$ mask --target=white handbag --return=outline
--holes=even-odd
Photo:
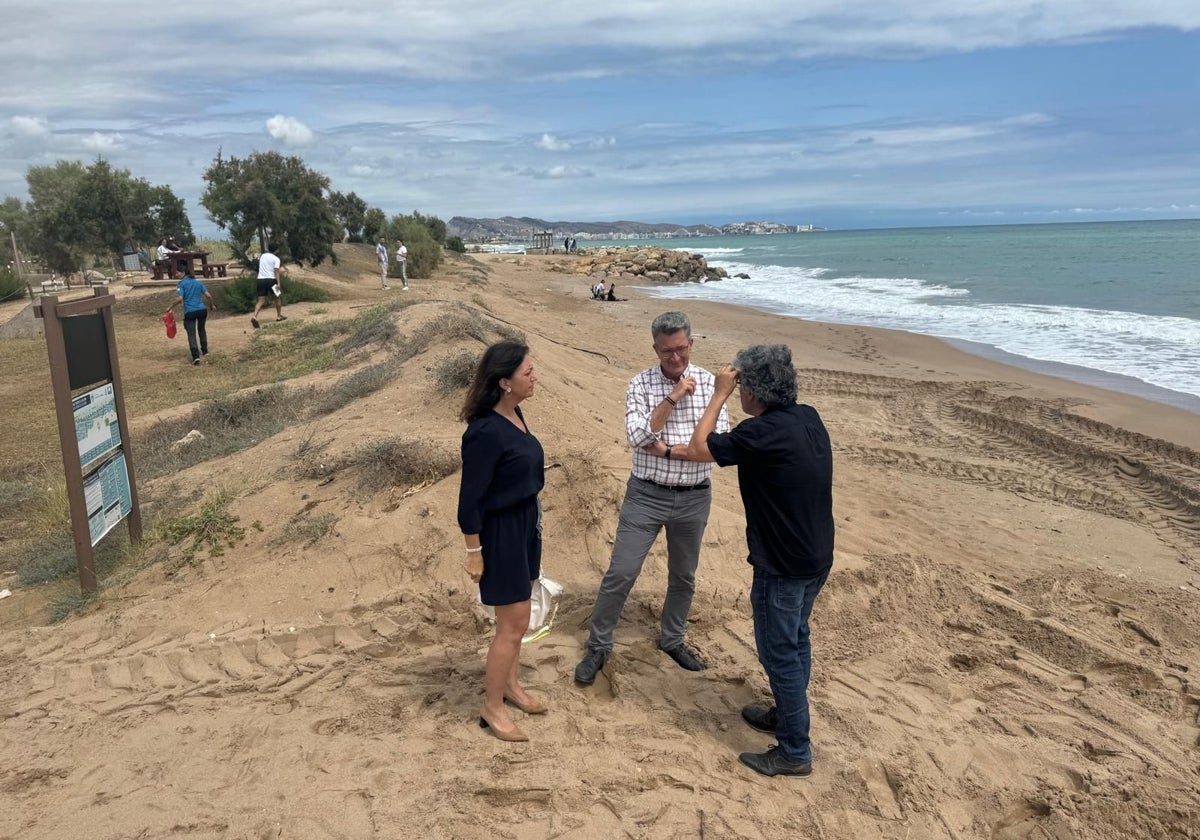
[[[533,582],[530,603],[530,618],[528,630],[522,640],[524,644],[542,638],[550,632],[557,612],[559,600],[563,590],[562,585],[543,575]],[[494,623],[495,619],[494,607],[483,605],[488,616]]]

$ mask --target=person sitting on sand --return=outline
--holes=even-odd
[[[742,708],[742,718],[751,728],[774,735],[778,742],[763,753],[747,752],[738,755],[741,762],[763,776],[808,776],[812,770],[808,689],[811,666],[809,620],[815,601],[832,569],[835,528],[832,507],[833,460],[829,435],[816,409],[797,403],[796,371],[787,345],[754,345],[738,352],[733,363],[718,370],[714,392],[685,449],[688,461],[738,467],[738,481],[747,521],[748,560],[753,570],[750,599],[758,657],[767,675],[774,702],[771,706],[750,705]],[[738,387],[742,410],[750,416],[727,433],[715,431],[725,402]]]
[[[611,283],[609,288],[604,298],[607,301],[614,302],[619,299],[615,296],[615,283]]]
[[[604,285],[602,281],[597,281],[591,288],[592,298],[598,300],[602,298],[604,294]]]

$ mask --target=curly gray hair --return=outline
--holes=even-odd
[[[745,389],[766,407],[786,406],[796,402],[797,394],[796,375],[789,346],[779,345],[756,345],[748,347],[738,352],[732,366],[738,371],[740,387]]]
[[[684,312],[677,311],[668,311],[657,316],[652,323],[651,328],[653,341],[663,335],[669,335],[684,330],[689,340],[692,335],[690,321]]]

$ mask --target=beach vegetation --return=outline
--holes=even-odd
[[[380,235],[384,233],[387,226],[387,217],[383,210],[376,208],[370,208],[364,215],[363,232],[362,236],[364,242],[373,243],[377,242]]]
[[[153,185],[123,169],[115,169],[103,159],[98,159],[88,167],[77,161],[61,160],[52,165],[30,167],[25,176],[30,199],[25,209],[29,217],[22,227],[26,248],[52,271],[69,273],[94,263],[97,257],[109,257],[138,242],[148,245],[164,237],[170,237],[183,246],[190,246],[195,239],[183,202],[166,185]]]
[[[364,241],[363,231],[368,204],[354,192],[347,193],[333,192],[329,199],[337,220],[344,230],[345,241],[356,243]]]
[[[410,487],[434,482],[454,473],[460,468],[459,454],[424,441],[393,436],[369,441],[344,457],[338,467],[351,469],[357,473],[361,490],[372,493],[393,487]]]
[[[167,542],[173,546],[183,545],[181,561],[188,564],[194,563],[201,551],[206,551],[211,556],[221,556],[226,547],[233,547],[245,534],[245,529],[238,524],[239,518],[230,512],[229,507],[235,495],[225,488],[218,488],[216,492],[204,502],[195,514],[176,518],[164,524],[163,533]]]
[[[220,152],[202,176],[207,185],[200,201],[218,227],[229,230],[229,241],[234,254],[247,265],[255,263],[249,254],[255,245],[260,254],[274,243],[277,256],[297,263],[306,261],[313,267],[328,259],[334,260],[333,244],[342,240],[344,233],[328,197],[330,183],[327,176],[308,167],[301,158],[270,152],[252,152],[247,158],[223,157]]]
[[[0,267],[0,302],[8,301],[17,299],[26,295],[26,289],[24,283],[17,277],[16,272],[9,268],[5,267]]]
[[[407,262],[407,275],[411,278],[429,278],[436,269],[442,260],[442,246],[435,233],[440,229],[442,242],[445,238],[445,223],[435,217],[428,217],[414,211],[413,215],[395,215],[388,225],[387,238],[393,242],[400,239],[408,249]],[[397,265],[393,262],[390,267],[389,274],[397,271]]]
[[[25,205],[19,198],[9,196],[0,201],[0,266],[8,266],[15,258],[12,246],[12,242],[14,238],[21,242],[25,239],[29,222],[29,215]]]
[[[462,238],[458,236],[449,236],[446,240],[445,247],[449,250],[461,254],[466,252],[466,246]]]
[[[238,313],[248,313],[253,311],[257,296],[257,279],[249,274],[245,274],[222,285],[217,291],[219,306],[227,311]],[[329,294],[319,287],[299,280],[286,279],[281,285],[282,291],[282,303],[286,305],[304,302],[329,302],[331,298]]]
[[[435,364],[432,371],[435,385],[440,395],[449,396],[464,390],[469,386],[479,362],[480,354],[464,351],[444,358]]]
[[[338,517],[333,512],[326,512],[313,516],[303,513],[294,517],[284,525],[280,533],[271,540],[272,546],[279,546],[289,542],[295,542],[310,546],[325,537],[336,533],[335,527]]]

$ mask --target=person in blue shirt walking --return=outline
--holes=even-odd
[[[205,302],[215,310],[213,298],[202,283],[188,273],[179,283],[176,290],[177,296],[166,312],[170,312],[182,301],[184,314],[184,323],[193,365],[199,365],[201,356],[208,354],[208,343],[206,329],[206,322],[208,311]]]

